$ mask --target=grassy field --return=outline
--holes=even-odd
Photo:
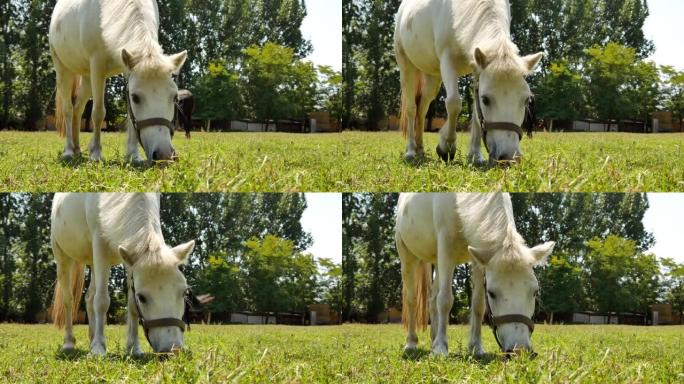
[[[479,360],[464,355],[467,332],[466,326],[452,326],[449,330],[451,352],[448,358],[433,358],[427,349],[426,333],[421,334],[420,353],[409,358],[401,353],[405,333],[399,325],[351,325],[319,327],[257,326],[195,326],[185,335],[190,352],[166,359],[151,355],[136,360],[122,356],[125,335],[123,326],[108,326],[106,330],[110,354],[104,359],[90,358],[85,351],[86,326],[78,326],[76,330],[78,353],[68,358],[58,353],[62,338],[61,332],[48,325],[0,325],[0,381],[12,383],[34,382],[47,383],[98,382],[175,382],[192,383],[251,382],[326,383],[355,382],[366,383],[493,382],[543,382],[548,383],[571,382],[596,383],[604,382],[649,383],[684,382],[684,360],[682,354],[684,327],[582,326],[538,326],[533,337],[538,358],[517,357],[506,361],[501,355],[491,353]],[[496,345],[490,333],[485,331],[484,340],[486,350],[493,353]]]
[[[125,134],[103,134],[104,163],[95,163],[85,160],[66,164],[59,160],[64,141],[53,132],[31,133],[2,131],[0,135],[0,190],[11,191],[287,191],[535,191],[661,191],[684,190],[684,134],[570,133],[539,133],[532,140],[524,139],[521,145],[525,155],[521,164],[509,167],[477,168],[464,164],[469,134],[458,133],[459,160],[448,165],[439,161],[434,151],[438,138],[437,133],[426,134],[427,159],[417,166],[403,162],[404,138],[397,132],[370,133],[362,132],[346,132],[338,134],[232,133],[194,133],[191,141],[178,134],[173,143],[180,156],[179,161],[166,167],[142,168],[123,164]],[[82,134],[82,147],[86,149],[90,134]]]

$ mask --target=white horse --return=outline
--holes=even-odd
[[[174,351],[182,347],[185,324],[182,320],[185,308],[184,298],[187,287],[186,281],[178,266],[186,263],[194,247],[194,240],[172,248],[166,245],[161,232],[159,196],[154,194],[73,194],[55,194],[53,202],[51,220],[51,243],[57,266],[57,282],[54,293],[53,320],[59,328],[65,327],[63,351],[74,350],[73,316],[77,311],[83,289],[84,265],[90,265],[91,279],[86,297],[91,355],[102,355],[106,353],[104,330],[109,302],[108,284],[111,266],[124,263],[127,271],[128,291],[128,327],[126,351],[134,355],[143,354],[138,339],[138,320],[142,320],[145,335],[155,352],[165,352]]]
[[[408,135],[408,142],[405,158],[409,160],[424,154],[422,135],[427,111],[430,103],[436,96],[443,81],[447,94],[445,102],[448,115],[448,120],[440,131],[440,140],[436,149],[439,156],[447,162],[455,157],[456,124],[463,103],[458,88],[459,77],[474,72],[474,109],[468,162],[484,163],[479,141],[483,141],[489,153],[490,164],[498,160],[515,160],[522,154],[519,148],[526,106],[532,94],[524,77],[533,71],[542,56],[542,52],[520,58],[517,46],[510,39],[510,6],[507,0],[404,0],[400,5],[396,20],[394,40],[395,52],[401,75],[401,125],[404,136]]]
[[[123,72],[127,75],[128,132],[126,160],[137,162],[143,160],[138,151],[138,144],[142,145],[148,160],[170,160],[176,156],[172,145],[174,105],[179,90],[170,75],[178,73],[186,59],[186,51],[170,56],[165,55],[158,42],[159,15],[156,0],[59,0],[54,8],[49,29],[49,42],[52,59],[55,67],[57,84],[55,114],[60,133],[66,132],[66,143],[62,157],[68,159],[80,155],[79,136],[81,116],[88,99],[93,96],[92,116],[94,135],[89,145],[91,160],[102,160],[100,137],[100,127],[105,116],[104,95],[106,78]]]
[[[470,353],[482,356],[481,328],[486,301],[491,312],[490,323],[501,349],[506,352],[518,352],[523,349],[532,350],[531,335],[534,325],[531,319],[535,308],[535,300],[539,287],[532,267],[543,262],[553,250],[555,242],[548,242],[529,249],[516,229],[509,195],[500,193],[490,194],[466,193],[408,194],[399,196],[395,238],[401,262],[403,289],[403,323],[409,329],[405,350],[414,350],[417,346],[416,328],[426,328],[428,300],[433,354],[447,356],[448,350],[446,330],[453,301],[452,285],[454,271],[457,264],[472,262],[472,287]],[[436,268],[433,282],[431,265]]]

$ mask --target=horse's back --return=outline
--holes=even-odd
[[[468,262],[470,258],[467,252],[467,242],[463,236],[461,218],[459,214],[459,205],[464,196],[456,193],[407,193],[400,196],[397,213],[397,222],[396,227],[397,235],[411,252],[420,259],[435,263],[437,258],[438,244],[440,240],[450,242],[444,246],[451,249],[458,263]]]
[[[92,259],[92,221],[96,219],[89,208],[93,195],[89,194],[73,193],[59,193],[54,196],[52,207],[51,222],[51,235],[53,246],[58,245],[61,250],[68,256],[85,264],[89,264]]]

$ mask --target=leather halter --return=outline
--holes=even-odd
[[[490,152],[488,146],[486,139],[487,131],[498,130],[512,131],[518,134],[519,141],[522,140],[523,134],[522,127],[510,122],[487,122],[484,117],[482,110],[479,94],[479,78],[474,79],[474,95],[476,107],[477,118],[482,134],[482,140],[488,153]]]
[[[139,319],[139,324],[143,327],[145,336],[148,342],[152,344],[149,338],[149,329],[154,328],[172,326],[178,327],[183,333],[186,329],[190,330],[190,322],[189,313],[192,306],[191,302],[194,297],[194,295],[189,287],[184,294],[184,301],[185,305],[184,312],[182,319],[174,318],[164,318],[149,320],[145,319],[140,308],[134,284],[134,279],[131,272],[131,289]]]
[[[485,322],[489,325],[493,332],[496,341],[502,351],[504,350],[503,346],[499,339],[497,332],[498,326],[509,323],[524,323],[528,328],[531,335],[533,333],[535,326],[534,322],[529,317],[519,314],[511,314],[499,316],[493,316],[489,302],[488,293],[486,287],[486,277],[485,275],[484,290],[486,306]]]
[[[128,88],[128,78],[125,83],[126,91],[125,89],[126,94],[127,108],[128,114],[131,121],[137,137],[139,144],[144,147],[143,142],[142,144],[140,133],[142,129],[152,126],[156,126],[160,125],[165,126],[169,129],[170,135],[172,138],[174,135],[175,126],[173,121],[161,117],[153,118],[146,119],[138,121],[137,120],[131,106],[130,94]],[[178,106],[176,102],[174,102],[174,121],[175,119],[175,111],[177,106]]]

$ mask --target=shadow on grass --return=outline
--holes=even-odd
[[[161,362],[165,361],[174,357],[173,355],[164,353],[145,353],[136,356],[125,354],[118,354],[108,353],[101,359],[112,362],[128,362],[140,365],[145,365],[150,363]],[[88,350],[78,349],[70,350],[66,351],[58,348],[55,353],[55,357],[57,360],[68,361],[77,361],[85,359],[97,359],[97,357],[91,356]]]
[[[134,162],[129,163],[119,159],[102,160],[98,163],[107,168],[116,169],[120,169],[131,168],[140,171],[144,171],[155,167],[155,164],[149,165],[146,161]],[[71,158],[63,158],[60,153],[57,157],[57,162],[62,166],[68,168],[76,169],[85,164],[95,164],[96,162],[91,160],[86,156],[82,154]],[[165,162],[156,166],[163,168],[167,166]]]
[[[450,353],[446,358],[438,357],[433,357],[430,350],[421,348],[410,351],[404,351],[402,355],[402,359],[410,361],[419,361],[432,358],[437,359],[442,359],[455,362],[470,362],[482,365],[487,365],[494,362],[505,362],[516,358],[505,354],[499,353],[485,353],[484,355],[476,356],[469,354],[458,354]],[[533,354],[528,359],[534,359]],[[522,355],[518,358],[524,358]]]

